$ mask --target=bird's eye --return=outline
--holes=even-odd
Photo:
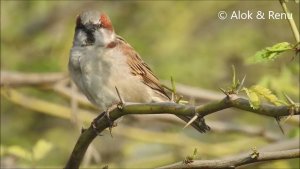
[[[99,24],[97,24],[97,28],[103,28],[103,24],[101,23]]]
[[[93,31],[95,31],[103,27],[103,25],[99,23],[100,24],[94,24],[90,25],[89,29]]]

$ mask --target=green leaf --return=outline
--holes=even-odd
[[[250,105],[253,109],[258,109],[260,105],[260,101],[259,97],[255,92],[250,89],[246,88],[243,88],[242,91],[245,91],[249,99]]]
[[[238,88],[240,84],[240,81],[238,79],[237,80],[235,67],[236,66],[232,65],[232,69],[233,75],[231,88],[228,90],[235,91],[238,89]]]
[[[47,154],[53,147],[53,145],[49,142],[46,141],[42,139],[38,141],[33,148],[33,156],[35,160],[39,160],[44,158]]]
[[[280,54],[286,51],[293,49],[293,45],[287,42],[284,42],[276,44],[271,47],[267,47],[257,52],[256,53],[256,54],[248,59],[248,63],[258,63],[263,62],[272,61],[277,58]]]
[[[284,42],[276,44],[271,47],[266,47],[266,51],[267,50],[271,52],[282,52],[284,51],[293,49],[293,45],[287,42]]]
[[[260,96],[264,98],[269,102],[277,106],[279,106],[283,104],[284,104],[284,102],[280,100],[273,94],[272,93],[270,89],[269,91],[269,89],[259,85],[255,85],[250,88],[252,92],[254,92]]]

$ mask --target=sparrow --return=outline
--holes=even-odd
[[[157,77],[153,73],[148,65],[142,60],[140,56],[129,43],[115,33],[112,23],[109,18],[105,13],[97,11],[86,11],[78,15],[76,21],[75,33],[72,47],[70,53],[68,67],[70,75],[72,79],[81,91],[88,99],[92,103],[97,107],[103,110],[107,110],[112,106],[120,102],[120,100],[116,90],[117,89],[122,99],[128,102],[148,103],[155,102],[166,102],[171,101],[164,88]],[[205,123],[203,118],[199,118],[191,124],[195,128],[202,133],[210,129]],[[184,116],[177,116],[187,122],[193,117]]]

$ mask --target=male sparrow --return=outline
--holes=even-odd
[[[136,102],[145,103],[170,101],[169,97],[160,83],[158,79],[153,73],[149,67],[141,58],[137,52],[121,37],[116,34],[109,18],[106,14],[95,11],[88,11],[80,14],[77,18],[73,46],[70,52],[69,63],[69,70],[71,77],[80,90],[81,90],[92,103],[103,110],[106,110],[113,105],[120,101],[115,88],[117,88],[122,98],[128,102]],[[191,125],[199,131],[204,132],[209,129],[202,118],[194,121]],[[181,116],[177,116],[187,122],[191,119],[191,117]]]

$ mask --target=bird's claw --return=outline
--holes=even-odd
[[[115,124],[117,123],[115,123],[110,119],[109,115],[109,111],[107,110],[105,113],[105,117],[107,120],[109,124],[109,128],[108,126],[111,137],[113,137],[112,132],[112,128],[118,125]]]
[[[106,118],[108,122],[108,126],[110,133],[111,137],[112,135],[112,128],[117,126],[117,124],[112,121],[109,116],[109,111],[110,113],[109,108],[108,110],[102,113],[96,118],[95,118],[91,124],[92,127],[97,135],[102,136],[99,132],[99,129],[97,127],[96,122],[100,119],[104,117]]]

